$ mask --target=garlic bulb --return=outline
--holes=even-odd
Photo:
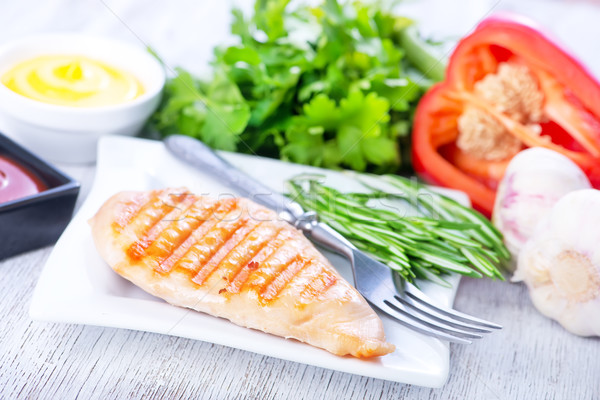
[[[568,194],[558,201],[551,211],[539,224],[534,234],[521,251],[513,281],[524,281],[529,288],[532,301],[541,313],[557,321],[570,332],[584,336],[600,336],[600,191],[592,189],[585,189]]]
[[[498,187],[492,219],[493,224],[504,234],[505,243],[515,260],[523,245],[530,238],[538,223],[561,197],[572,191],[591,187],[589,180],[580,168],[572,161],[559,153],[543,148],[530,148],[519,153],[511,160]]]

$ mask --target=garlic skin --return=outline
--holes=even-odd
[[[600,336],[600,191],[593,189],[586,189],[569,193],[559,200],[548,215],[541,221],[532,237],[523,248],[519,256],[517,268],[512,280],[525,282],[529,289],[531,298],[536,308],[543,314],[557,321],[568,331],[581,336]]]
[[[591,184],[583,171],[573,162],[568,158],[554,151],[543,148],[529,148],[519,153],[511,160],[499,185],[496,196],[492,218],[492,223],[503,233],[505,243],[512,255],[514,261],[518,257],[519,251],[532,235],[538,223],[550,210],[558,200],[566,194],[575,190],[591,188]]]

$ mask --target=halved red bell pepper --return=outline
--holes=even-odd
[[[431,88],[420,101],[416,113],[413,130],[413,163],[418,174],[428,182],[461,190],[469,195],[475,208],[489,216],[492,212],[496,188],[512,155],[502,160],[488,160],[469,154],[456,145],[459,133],[458,119],[467,107],[474,107],[490,115],[510,133],[521,141],[522,148],[540,146],[552,149],[569,157],[584,170],[596,188],[600,187],[600,84],[577,60],[555,44],[527,19],[510,15],[499,15],[487,19],[480,23],[474,31],[459,42],[449,61],[445,80]],[[535,132],[474,95],[475,83],[495,72],[503,61],[524,65],[535,78],[543,95],[543,108],[544,120]]]

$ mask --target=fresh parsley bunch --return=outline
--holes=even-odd
[[[383,9],[382,3],[366,4],[356,2],[340,3],[336,0],[327,0],[318,7],[302,6],[293,10],[288,9],[289,0],[256,0],[253,18],[248,19],[238,10],[233,10],[232,33],[239,38],[239,43],[229,47],[215,49],[212,80],[201,81],[182,69],[167,82],[162,103],[151,122],[162,136],[179,133],[199,138],[213,148],[261,155],[326,168],[349,168],[360,171],[389,172],[409,165],[411,119],[419,98],[434,81],[442,79],[445,65],[430,53],[430,46],[419,38],[410,19],[396,16]]]

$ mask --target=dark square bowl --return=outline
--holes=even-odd
[[[7,156],[32,172],[47,186],[46,190],[36,194],[6,202],[0,203],[0,260],[28,251],[40,248],[55,243],[64,230],[71,219],[80,187],[79,183],[36,156],[5,136],[0,133],[0,155]]]

